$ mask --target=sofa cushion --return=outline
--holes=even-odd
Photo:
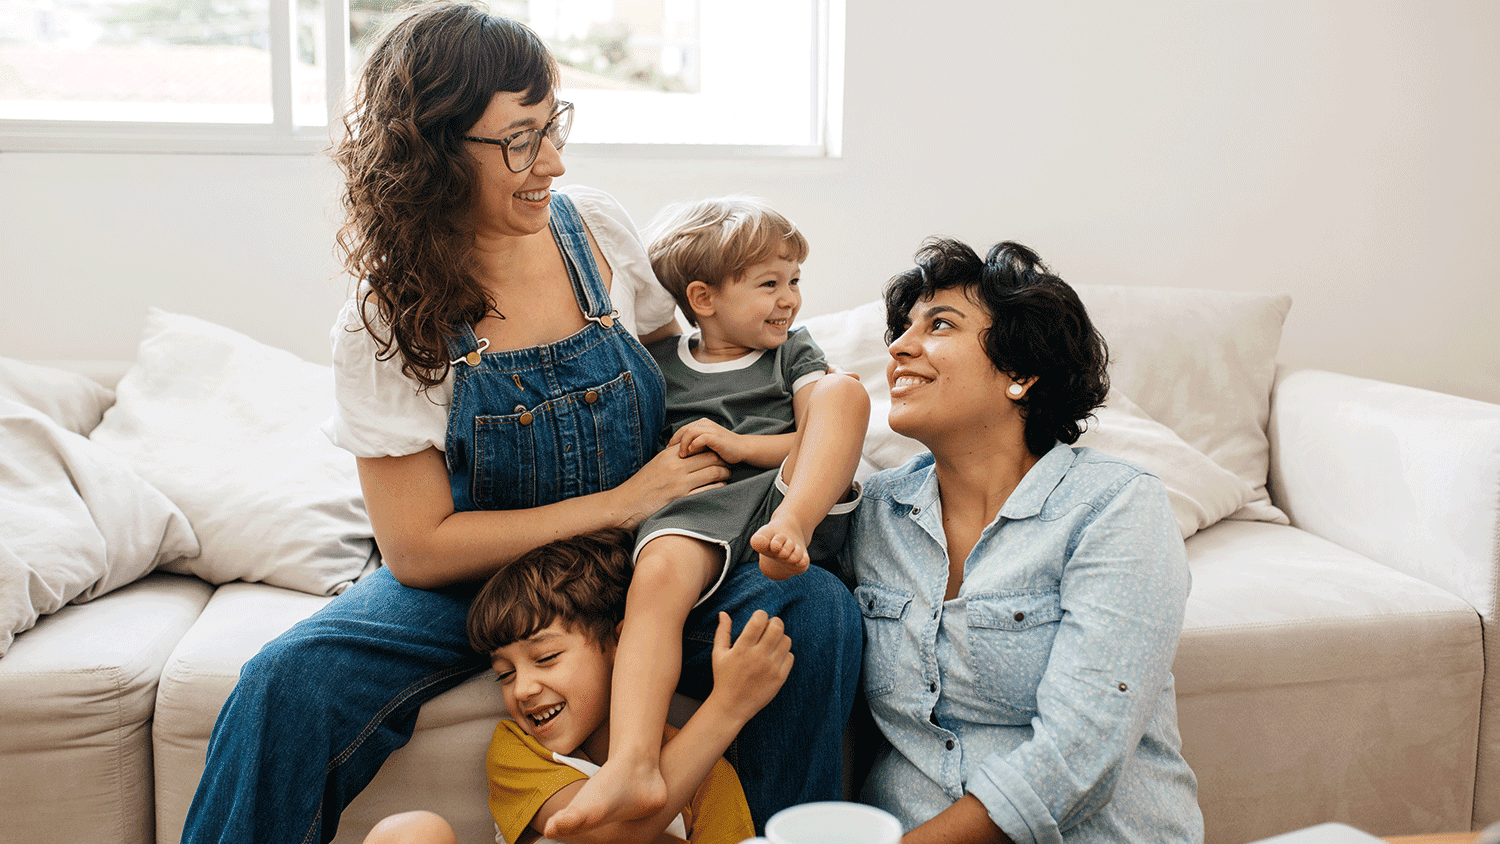
[[[1222,467],[1240,477],[1252,490],[1252,497],[1233,518],[1287,522],[1286,516],[1273,506],[1266,489],[1269,466],[1268,420],[1275,361],[1284,321],[1291,304],[1290,296],[1193,289],[1079,284],[1076,289],[1111,351],[1111,382],[1155,420],[1167,426]]]
[[[1174,671],[1184,755],[1198,776],[1208,840],[1236,844],[1328,820],[1349,822],[1384,836],[1469,827],[1483,664],[1480,624],[1472,605],[1450,593],[1298,529],[1267,523],[1229,520],[1205,530],[1186,542],[1193,583]],[[1296,807],[1296,814],[1265,812],[1266,806]]]
[[[157,698],[153,734],[158,842],[177,842],[204,765],[208,741],[220,709],[236,684],[242,664],[259,651],[264,644],[325,605],[331,598],[257,583],[231,582],[218,587],[191,629],[182,636],[163,666]]]
[[[114,401],[114,392],[85,375],[52,367],[0,357],[0,397],[14,400],[42,412],[71,432],[87,436],[99,422],[104,412]]]
[[[17,641],[0,662],[0,725],[0,818],[4,818],[3,838],[16,841],[149,842],[153,836],[152,718],[160,673],[171,651],[208,601],[212,587],[194,578],[156,573],[89,603],[68,606],[43,619]]]
[[[176,844],[202,770],[208,743],[218,713],[236,683],[241,666],[266,643],[331,600],[262,584],[228,583],[217,590],[190,631],[182,637],[162,671],[154,731],[158,844]],[[457,826],[461,840],[493,840],[493,827],[488,818],[484,757],[497,720],[506,716],[503,700],[491,673],[486,672],[427,702],[418,713],[415,739],[390,757],[372,783],[344,812],[336,842],[359,842],[379,818],[397,811],[421,808],[439,812]]]
[[[40,617],[56,611],[69,602],[90,600],[137,580],[163,562],[197,554],[200,547],[184,515],[168,498],[133,471],[124,460],[37,410],[11,399],[0,397],[0,500],[0,656],[6,653],[15,635],[31,628]]]
[[[371,565],[373,541],[352,456],[330,444],[317,427],[333,410],[332,370],[200,319],[151,309],[135,363],[116,386],[117,399],[90,438],[118,454],[182,509],[202,542],[202,555],[167,567],[217,584],[242,578],[326,596],[342,591]]]

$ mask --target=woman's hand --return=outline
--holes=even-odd
[[[727,716],[743,724],[774,698],[788,676],[794,661],[790,639],[784,631],[784,624],[779,618],[769,617],[765,611],[757,609],[731,645],[731,620],[727,613],[720,612],[712,654],[714,687],[705,706],[714,705]]]
[[[659,452],[630,478],[606,494],[614,496],[618,504],[618,511],[624,515],[618,524],[632,529],[663,506],[687,494],[722,486],[729,476],[727,464],[714,451],[705,451],[683,457],[676,448],[667,447]]]

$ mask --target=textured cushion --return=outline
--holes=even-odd
[[[198,554],[199,546],[185,516],[169,499],[135,473],[124,460],[34,409],[8,398],[0,398],[0,509],[0,655],[5,655],[15,635],[32,627],[38,619],[73,601],[86,601],[130,583],[154,569],[159,563]]]
[[[1268,421],[1271,389],[1283,322],[1292,302],[1289,296],[1193,289],[1082,285],[1075,288],[1110,347],[1112,384],[1139,405],[1151,418],[1171,428],[1188,443],[1247,483],[1254,495],[1234,517],[1287,523],[1285,515],[1272,505],[1265,488],[1269,467]]]
[[[124,842],[142,844],[153,840],[152,720],[160,672],[173,648],[206,604],[213,587],[195,578],[156,573],[89,603],[64,607],[19,638],[0,662],[0,816],[4,819],[0,839],[19,842]]]
[[[82,374],[0,357],[0,398],[10,399],[40,411],[71,432],[87,436],[99,422],[104,412],[114,400],[114,392]]]
[[[118,454],[183,510],[202,543],[202,555],[167,570],[193,574],[215,584],[238,579],[263,582],[325,596],[342,591],[371,564],[373,541],[352,455],[331,445],[317,427],[332,412],[332,371],[203,320],[151,309],[135,363],[116,386],[117,398],[90,438]]]
[[[1143,467],[1161,479],[1166,487],[1181,534],[1185,539],[1235,513],[1252,498],[1253,492],[1243,480],[1215,463],[1168,428],[1152,419],[1123,393],[1112,388],[1103,407],[1099,408],[1077,445],[1091,447]]]
[[[1198,777],[1208,840],[1236,844],[1324,821],[1344,821],[1386,836],[1468,827],[1484,666],[1478,616],[1468,603],[1446,591],[1301,530],[1262,522],[1225,520],[1186,542],[1193,581],[1174,669],[1183,752]]]

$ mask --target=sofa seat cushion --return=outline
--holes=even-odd
[[[213,588],[197,579],[158,572],[86,604],[65,606],[19,636],[0,663],[0,790],[0,812],[8,841],[85,841],[145,844],[153,838],[153,801],[151,727],[160,673],[173,649],[208,601]]]
[[[209,738],[221,707],[237,681],[240,667],[268,642],[333,599],[258,583],[232,582],[219,587],[193,627],[182,638],[163,670],[154,731],[158,843],[176,843],[204,765]],[[505,715],[503,700],[491,674],[481,674],[422,706],[413,740],[389,759],[372,783],[344,813],[337,842],[359,842],[378,819],[393,812],[421,808],[441,813],[457,826],[461,840],[493,840],[494,829],[488,815],[483,759],[496,723]]]
[[[1184,753],[1199,779],[1209,841],[1235,844],[1326,821],[1353,822],[1380,836],[1469,826],[1483,664],[1480,622],[1472,606],[1450,593],[1296,528],[1262,522],[1224,521],[1186,541],[1193,580],[1183,635],[1174,668]],[[1302,814],[1267,816],[1264,806],[1298,806]]]
[[[259,583],[236,581],[219,586],[192,628],[183,636],[163,668],[153,731],[156,796],[157,842],[177,842],[203,767],[208,741],[219,712],[238,679],[240,667],[267,642],[329,602],[331,598]]]

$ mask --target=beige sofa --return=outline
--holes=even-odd
[[[1381,835],[1467,829],[1500,816],[1500,406],[1321,371],[1278,372],[1274,355],[1289,302],[1284,297],[1144,288],[1079,288],[1113,348],[1115,393],[1085,441],[1137,460],[1166,479],[1187,545],[1194,583],[1175,671],[1184,753],[1198,775],[1209,843],[1236,844],[1325,821],[1341,821]],[[321,606],[371,564],[351,464],[304,436],[327,409],[326,371],[209,324],[155,312],[135,364],[81,368],[120,389],[90,393],[98,407],[74,412],[73,434],[116,454],[181,510],[202,550],[196,558],[149,560],[156,571],[41,615],[0,660],[0,842],[176,842],[217,712],[244,661],[269,639]],[[492,841],[481,766],[486,743],[503,706],[493,684],[479,676],[424,706],[413,742],[395,754],[344,815],[337,842],[358,841],[378,817],[406,808],[433,808],[454,821],[464,842]],[[864,471],[895,464],[915,448],[885,428],[881,311],[873,304],[806,320],[832,359],[860,373],[877,408],[865,450]],[[287,545],[275,522],[224,523],[260,503],[223,500],[262,476],[329,500],[284,497],[282,521],[309,510],[326,522],[299,524],[293,534],[327,541],[315,554]],[[61,418],[57,396],[37,398],[36,369],[26,370],[8,398],[0,367],[0,401],[26,401]],[[194,442],[206,420],[225,442]],[[292,477],[302,464],[323,466],[317,479]],[[272,386],[283,395],[240,401]]]

